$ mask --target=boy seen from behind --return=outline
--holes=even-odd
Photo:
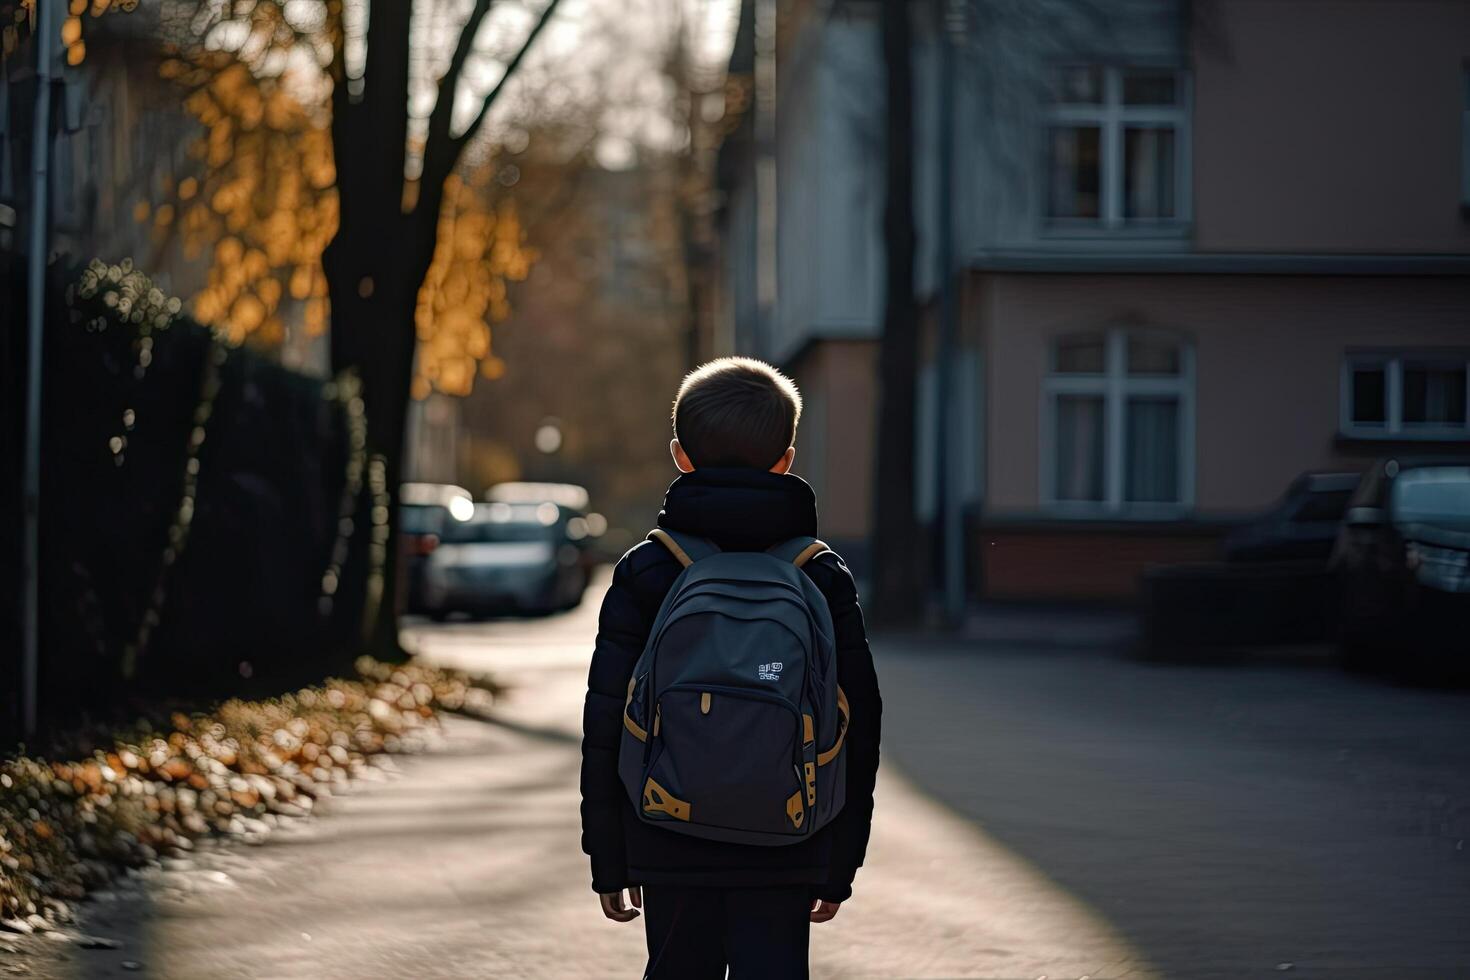
[[[841,558],[816,539],[816,502],[810,485],[791,473],[801,402],[796,386],[772,367],[748,358],[724,358],[686,376],[674,403],[672,454],[680,475],[669,487],[653,533],[619,560],[602,607],[585,708],[581,783],[583,840],[604,915],[621,923],[644,917],[649,958],[645,976],[688,978],[793,978],[807,977],[809,924],[830,921],[849,897],[868,842],[879,748],[881,700],[853,578]]]

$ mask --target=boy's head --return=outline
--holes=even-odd
[[[698,467],[745,467],[787,473],[794,457],[794,438],[803,403],[794,382],[766,363],[745,357],[725,357],[707,363],[685,376],[672,408],[675,437],[670,446],[678,469],[687,473]]]

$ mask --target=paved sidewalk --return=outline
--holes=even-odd
[[[1095,649],[1126,650],[1139,643],[1138,611],[1123,605],[1104,605],[989,602],[972,609],[965,622],[962,632],[963,640],[978,647]]]
[[[501,703],[499,724],[450,719],[445,744],[433,754],[400,760],[392,779],[330,802],[327,814],[253,849],[234,844],[206,850],[187,869],[149,872],[141,881],[141,895],[89,904],[85,931],[123,942],[119,950],[89,950],[47,943],[44,956],[17,957],[38,978],[156,977],[177,980],[260,978],[638,977],[644,957],[641,926],[609,923],[599,913],[579,846],[577,773],[580,706],[596,602],[570,616],[527,623],[453,624],[416,635],[426,656],[495,672],[516,689]],[[919,792],[891,767],[883,773],[869,867],[860,872],[856,895],[833,923],[813,928],[813,972],[815,977],[1138,978],[1152,975],[1103,923],[1011,853]]]

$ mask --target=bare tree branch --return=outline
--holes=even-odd
[[[439,82],[437,98],[430,117],[425,153],[426,161],[429,156],[444,152],[456,152],[449,137],[455,92],[479,30],[492,5],[492,0],[476,0],[475,5],[461,31],[450,64]]]
[[[476,116],[470,125],[455,141],[461,149],[473,140],[495,102],[529,51],[538,35],[550,20],[561,0],[549,0],[536,23],[531,30],[520,48],[507,65],[504,73],[484,99]]]
[[[464,149],[474,137],[483,123],[488,111],[518,68],[539,34],[551,18],[560,0],[550,0],[537,21],[516,53],[507,64],[504,73],[484,99],[476,116],[469,127],[459,137],[450,137],[448,130],[447,117],[441,138],[436,140],[432,132],[426,145],[419,206],[431,207],[436,215],[442,198],[443,183],[453,171]],[[452,106],[452,94],[447,100],[441,84],[440,102],[446,103],[446,118]],[[456,51],[456,57],[467,42],[463,33]],[[440,107],[437,103],[433,114],[438,115]]]

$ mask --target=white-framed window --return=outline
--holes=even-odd
[[[1059,337],[1051,345],[1049,370],[1044,383],[1043,486],[1046,506],[1055,513],[1079,516],[1176,517],[1193,504],[1194,456],[1194,368],[1192,347],[1173,331],[1113,328]]]
[[[1045,111],[1043,216],[1050,231],[1144,230],[1159,231],[1181,228],[1190,215],[1188,74],[1176,69],[1084,65],[1056,68]]]
[[[1470,400],[1470,351],[1400,350],[1351,351],[1344,357],[1341,386],[1341,433],[1353,438],[1470,440],[1470,416],[1466,416]]]

